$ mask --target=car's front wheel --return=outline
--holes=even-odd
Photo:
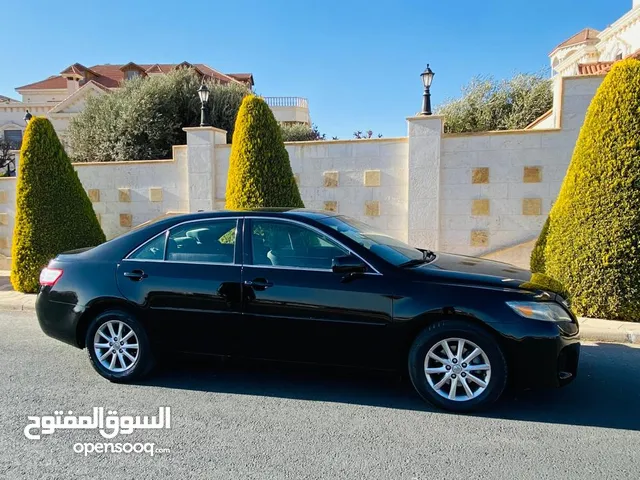
[[[139,378],[150,371],[154,363],[153,357],[147,335],[142,325],[132,316],[126,312],[111,309],[100,314],[89,325],[86,336],[86,345],[90,361],[94,369],[102,376],[113,382],[128,382]]]
[[[418,335],[410,349],[408,362],[410,378],[415,388],[424,399],[437,406],[445,409],[459,412],[477,410],[487,407],[499,398],[505,387],[507,379],[507,365],[503,354],[496,340],[482,328],[464,321],[452,320],[437,322],[429,326]]]

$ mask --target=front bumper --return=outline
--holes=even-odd
[[[42,287],[37,296],[35,305],[36,315],[41,328],[46,335],[81,349],[77,336],[77,327],[81,316],[85,308],[78,305],[51,300],[49,295],[50,287]]]
[[[577,376],[580,351],[580,343],[576,327],[576,333],[570,336],[559,328],[556,336],[543,338],[529,337],[515,342],[510,349],[510,367],[514,386],[521,388],[561,387],[573,381]]]

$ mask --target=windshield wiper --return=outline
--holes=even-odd
[[[436,258],[436,254],[433,251],[420,249],[423,255],[422,259],[413,259],[403,263],[398,266],[402,268],[415,266],[431,262]]]

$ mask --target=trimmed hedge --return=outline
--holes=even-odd
[[[226,194],[226,209],[243,209],[265,207],[288,207],[303,208],[304,206],[292,172],[288,154],[283,143],[281,132],[271,110],[263,100],[253,94],[244,98],[238,114],[233,137]]]
[[[539,236],[533,249],[531,253],[530,264],[530,269],[532,273],[545,273],[545,259],[544,252],[546,245],[547,241],[547,237],[549,226],[549,218],[547,218]]]
[[[572,306],[579,315],[633,321],[640,321],[640,64],[639,60],[629,59],[615,64],[599,88],[590,105],[558,198],[551,211],[545,251],[545,273],[564,284],[570,293]]]
[[[43,117],[32,117],[26,129],[21,150],[16,193],[17,203],[15,225],[13,235],[11,281],[14,289],[24,292],[37,292],[40,272],[54,256],[62,252],[78,248],[94,246],[104,242],[105,238],[88,197],[49,120]]]

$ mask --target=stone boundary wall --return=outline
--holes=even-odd
[[[586,110],[603,77],[599,76],[558,77],[554,86],[554,129],[487,132],[471,134],[443,134],[443,117],[433,116],[408,117],[408,137],[338,141],[292,142],[286,144],[295,178],[307,207],[341,213],[373,225],[388,234],[422,247],[473,255],[485,255],[529,241],[537,236],[560,189]],[[108,238],[122,234],[131,228],[168,212],[220,209],[224,207],[227,176],[231,146],[226,143],[226,132],[212,127],[187,128],[187,145],[173,147],[173,159],[165,160],[74,164]],[[9,256],[15,211],[15,178],[0,178],[0,253]]]

